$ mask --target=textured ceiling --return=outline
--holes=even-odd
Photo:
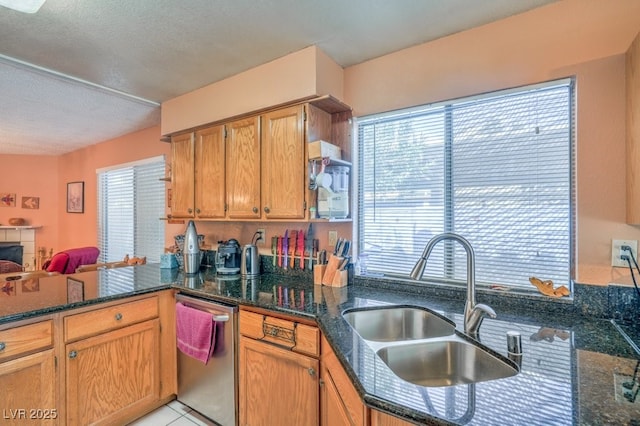
[[[25,154],[58,155],[160,123],[158,103],[315,44],[344,67],[519,13],[554,0],[257,0],[48,0],[37,14],[25,14],[0,7],[0,154]]]

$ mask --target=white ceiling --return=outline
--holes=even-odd
[[[57,155],[159,124],[159,103],[309,46],[315,44],[342,66],[346,67],[408,47],[510,16],[549,3],[553,0],[199,0],[48,0],[37,14],[26,14],[0,7],[0,154]]]

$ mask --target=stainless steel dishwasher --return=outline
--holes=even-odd
[[[211,301],[178,294],[176,301],[193,308],[210,313],[216,327],[216,344],[214,353],[206,365],[199,361],[184,354],[178,349],[178,400],[188,406],[222,426],[236,425],[238,408],[237,363],[237,322],[238,310],[237,306],[228,306]]]

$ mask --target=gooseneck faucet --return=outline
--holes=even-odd
[[[465,333],[475,336],[478,332],[485,314],[495,319],[496,313],[490,306],[483,304],[477,304],[475,294],[475,254],[470,242],[458,234],[452,233],[443,233],[435,236],[427,243],[423,253],[410,274],[410,277],[415,280],[420,280],[423,276],[427,261],[433,249],[439,241],[448,240],[452,240],[456,241],[462,245],[466,252],[467,258],[467,294],[464,313],[464,329]]]

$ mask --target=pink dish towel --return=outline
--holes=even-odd
[[[187,355],[207,364],[215,349],[215,337],[216,325],[211,314],[192,308],[181,303],[176,303],[176,318],[177,346],[180,351]]]

